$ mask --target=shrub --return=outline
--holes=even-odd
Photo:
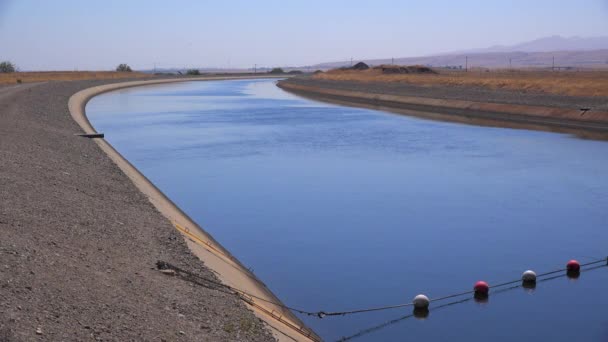
[[[0,73],[11,73],[16,71],[16,67],[15,66],[12,62],[8,61],[4,61],[0,63]]]
[[[285,73],[283,69],[281,68],[274,68],[268,72],[271,74],[281,74]]]
[[[116,67],[116,71],[119,72],[132,72],[132,70],[129,65],[125,64],[120,64]]]
[[[199,75],[201,74],[199,70],[197,69],[188,69],[186,72],[187,75]]]

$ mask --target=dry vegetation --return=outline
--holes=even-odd
[[[600,96],[608,97],[608,71],[603,70],[591,71],[564,71],[528,70],[521,69],[515,70],[470,70],[469,72],[449,70],[439,70],[437,74],[387,74],[376,68],[366,70],[331,70],[325,73],[314,74],[313,78],[329,80],[367,82],[402,82],[426,86],[441,85],[457,85],[486,87],[496,89],[504,89],[526,91],[536,91],[554,94],[578,96]]]
[[[149,77],[152,75],[136,72],[127,72],[101,71],[97,72],[93,71],[76,71],[72,72],[68,71],[51,71],[47,72],[26,72],[0,73],[0,84],[30,83],[31,82],[58,81],[80,80],[99,79],[112,79],[135,78],[142,78]]]

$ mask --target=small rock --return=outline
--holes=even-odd
[[[177,273],[174,270],[170,269],[164,269],[160,271],[162,273],[168,275],[174,276]]]
[[[179,335],[185,335],[185,332],[183,331],[179,331]]]
[[[40,327],[39,326],[36,330],[36,334],[38,335],[42,335],[42,331]]]

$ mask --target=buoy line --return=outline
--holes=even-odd
[[[490,286],[486,281],[478,281],[474,286],[473,290],[466,291],[440,297],[429,299],[426,295],[422,294],[417,295],[411,302],[385,306],[367,308],[345,311],[325,312],[327,311],[310,311],[292,307],[254,295],[234,287],[206,278],[163,261],[157,261],[157,268],[161,270],[170,269],[201,281],[205,284],[199,284],[221,292],[235,294],[247,301],[247,297],[258,300],[305,315],[321,318],[328,316],[343,316],[353,314],[388,310],[406,307],[414,306],[415,313],[422,314],[428,313],[430,303],[442,301],[449,299],[463,296],[473,294],[473,298],[482,299],[489,297],[489,290],[503,287],[520,283],[516,287],[522,286],[527,287],[534,287],[539,278],[544,278],[539,281],[547,280],[553,278],[545,278],[550,275],[565,272],[568,277],[577,278],[580,274],[582,267],[605,263],[597,268],[608,265],[608,257],[581,264],[575,260],[568,261],[566,267],[551,271],[538,274],[530,270],[525,271],[520,279],[505,282]]]
[[[367,328],[363,329],[352,335],[345,337],[341,337],[337,342],[343,342],[355,339],[372,333],[380,330],[384,328],[398,323],[413,317],[420,319],[426,319],[426,315],[421,315],[415,311],[407,315],[392,319],[383,323]],[[474,297],[467,297],[432,307],[434,312],[435,311],[459,304],[471,301],[477,299]],[[524,282],[512,286],[501,288],[494,293],[502,293],[522,287],[526,287]],[[567,274],[560,274],[540,279],[537,282],[544,282],[567,276]],[[605,267],[607,265],[598,265],[581,271],[589,271]]]

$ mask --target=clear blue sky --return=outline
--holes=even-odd
[[[260,66],[304,65],[337,60],[416,56],[502,44],[511,44],[551,35],[574,36],[608,36],[608,0],[517,0],[507,1],[459,0],[392,1],[388,0],[365,1],[319,0],[197,1],[39,0],[0,0],[0,60],[12,60],[23,70],[113,69],[118,63],[125,62],[136,68],[152,68],[155,62],[160,67],[249,67],[256,63]]]

